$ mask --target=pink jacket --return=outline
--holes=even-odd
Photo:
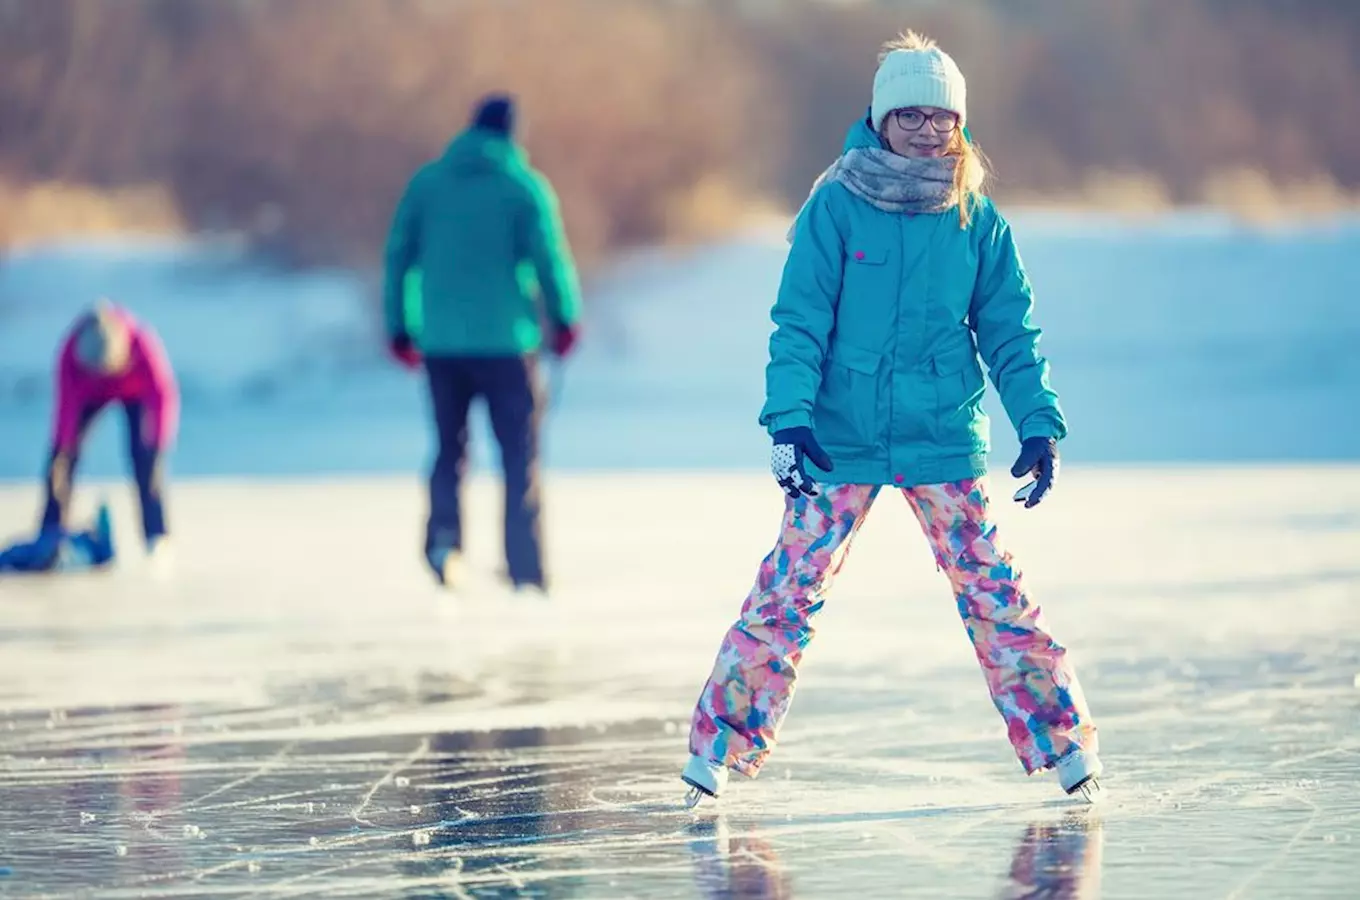
[[[99,408],[112,401],[141,403],[144,407],[141,440],[147,444],[163,450],[173,442],[177,431],[179,412],[179,391],[169,360],[158,337],[150,327],[139,322],[125,310],[115,307],[115,313],[131,328],[131,361],[126,371],[116,376],[106,376],[86,370],[75,359],[75,327],[66,337],[59,354],[57,369],[57,398],[54,427],[54,442],[60,452],[76,452],[81,416],[85,411]]]

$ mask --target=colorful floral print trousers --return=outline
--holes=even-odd
[[[815,631],[811,623],[881,487],[874,485],[824,485],[820,496],[787,500],[780,538],[763,563],[738,619],[724,637],[711,674],[702,691],[692,719],[690,752],[754,778],[768,757],[792,700],[799,662]],[[1011,744],[1027,774],[1050,767],[1072,748],[1096,749],[1096,732],[1080,685],[1063,648],[1047,630],[1039,605],[1025,592],[1020,571],[998,542],[995,524],[989,518],[986,478],[902,489],[930,541],[937,564],[948,576],[992,698],[1005,723]]]

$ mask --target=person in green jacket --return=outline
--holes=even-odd
[[[1032,508],[1046,497],[1059,473],[1057,444],[1068,430],[1031,317],[1032,291],[1008,224],[982,190],[986,164],[966,128],[966,83],[955,62],[928,38],[910,31],[884,47],[867,116],[851,127],[840,158],[819,178],[791,230],[791,246],[773,310],[762,423],[773,437],[772,473],[786,495],[781,535],[763,562],[737,622],[728,630],[695,709],[682,779],[690,785],[689,804],[720,793],[731,769],[752,778],[766,762],[792,699],[796,672],[829,587],[860,525],[884,486],[900,489],[922,525],[939,568],[947,574],[993,700],[1026,773],[1056,768],[1062,789],[1094,799],[1101,771],[1094,723],[1066,650],[1048,631],[1039,606],[997,534],[985,478],[989,437],[980,354],[1022,444],[1011,475],[1035,477],[1016,497]]]
[[[441,157],[424,165],[411,179],[397,206],[386,249],[384,303],[387,334],[392,355],[409,367],[425,365],[439,447],[429,482],[429,511],[424,552],[439,583],[454,585],[463,546],[460,488],[466,465],[468,408],[475,398],[484,397],[501,455],[505,481],[504,546],[508,577],[516,588],[547,589],[542,546],[538,450],[542,401],[537,360],[544,343],[559,358],[568,355],[577,340],[581,306],[579,281],[553,189],[514,139],[515,104],[509,95],[489,95],[476,106],[470,126],[456,137]]]

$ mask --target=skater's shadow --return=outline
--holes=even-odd
[[[1068,814],[1058,821],[1034,822],[1028,825],[1014,853],[1006,884],[997,896],[998,900],[1090,900],[1100,895],[1102,851],[1101,819],[1084,810]]]
[[[777,852],[765,839],[753,834],[729,836],[724,817],[697,820],[687,825],[688,844],[692,855],[695,881],[701,896],[714,900],[734,900],[738,898],[757,900],[789,900],[794,896],[790,878],[783,870]]]

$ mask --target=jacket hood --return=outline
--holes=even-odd
[[[472,127],[460,133],[447,145],[441,161],[457,169],[485,169],[512,170],[526,167],[528,162],[527,155],[522,148],[506,136],[487,129]]]
[[[883,148],[884,144],[880,137],[870,126],[868,113],[866,109],[866,115],[860,118],[850,126],[845,138],[842,149],[843,153],[853,149],[876,148]]]

